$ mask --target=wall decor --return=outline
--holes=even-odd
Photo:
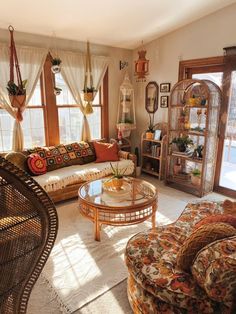
[[[140,51],[138,51],[138,60],[135,61],[135,76],[137,77],[136,81],[139,82],[141,81],[142,82],[146,81],[146,77],[149,73],[149,60],[146,59],[146,51],[143,46],[143,41],[142,43],[142,47]]]
[[[154,113],[157,111],[158,107],[158,86],[156,82],[152,81],[147,84],[145,92],[145,107],[146,111],[150,114],[150,113]]]
[[[128,62],[126,61],[121,61],[120,59],[119,64],[119,69],[121,70],[128,66]]]
[[[169,96],[161,96],[160,107],[163,108],[167,108],[168,106],[169,100]]]
[[[160,92],[165,93],[170,92],[170,88],[171,84],[169,83],[161,83],[160,86]]]

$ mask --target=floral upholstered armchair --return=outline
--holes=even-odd
[[[177,313],[236,313],[236,213],[225,213],[221,203],[203,201],[195,204],[188,204],[180,217],[175,223],[137,234],[128,241],[125,256],[129,273],[128,280],[128,297],[134,313],[164,313],[168,314]]]

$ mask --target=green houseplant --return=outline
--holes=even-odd
[[[127,169],[128,168],[122,169],[120,169],[118,165],[118,162],[115,166],[110,163],[111,168],[112,172],[112,177],[110,179],[112,186],[117,190],[121,190],[121,188],[123,184],[123,180],[125,173]]]
[[[21,84],[18,85],[13,82],[14,81],[9,81],[6,88],[7,88],[9,96],[10,101],[12,106],[13,107],[18,109],[17,116],[18,120],[21,121],[22,121],[23,117],[22,118],[21,108],[25,106],[26,96],[26,88],[27,80],[23,80]]]
[[[187,147],[191,145],[193,145],[193,143],[192,139],[188,136],[185,135],[180,137],[176,137],[172,140],[171,144],[176,144],[180,152],[185,152]]]
[[[52,73],[53,73],[55,74],[60,72],[61,70],[61,66],[60,66],[62,61],[60,60],[62,59],[55,57],[57,58],[53,58],[51,61],[52,64],[51,69]]]
[[[197,168],[196,168],[192,170],[191,175],[191,181],[193,185],[200,186],[201,182],[201,171]]]

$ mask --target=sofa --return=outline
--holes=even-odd
[[[50,147],[37,147],[20,152],[7,154],[4,157],[10,161],[31,174],[36,182],[45,190],[54,202],[57,202],[72,198],[77,196],[79,187],[85,182],[89,180],[93,180],[105,177],[111,175],[112,171],[109,159],[106,161],[100,162],[96,162],[97,158],[94,146],[94,142],[76,142],[69,144],[62,144]],[[117,146],[117,151],[118,161],[111,161],[118,164],[119,169],[127,175],[135,176],[136,166],[136,156],[128,152],[120,151]],[[44,174],[40,174],[41,172],[32,173],[32,169],[29,169],[31,155],[35,159],[35,154],[39,158],[43,159],[46,163]],[[33,160],[34,166],[37,165],[38,160]],[[114,143],[108,145],[118,145]]]
[[[134,313],[150,314],[155,313],[231,313],[236,313],[236,223],[236,210],[228,216],[221,203],[204,201],[193,204],[188,204],[180,217],[175,223],[165,226],[158,227],[154,230],[138,233],[129,240],[126,249],[125,258],[128,269],[128,298]],[[190,247],[193,241],[188,241],[198,234],[196,245],[202,247],[196,253],[187,269],[183,270],[179,265],[180,258],[188,242],[188,251],[190,255],[197,247]],[[219,232],[217,226],[221,225],[222,230],[227,233],[217,239],[211,236],[213,231]],[[214,223],[210,220],[222,219],[228,222],[230,218],[234,223],[234,227],[226,223]],[[209,244],[203,243],[210,234],[211,240]],[[204,236],[200,240],[199,233],[204,229]],[[206,235],[207,229],[212,231]]]

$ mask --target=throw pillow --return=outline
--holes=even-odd
[[[236,202],[234,202],[229,200],[225,200],[223,203],[223,206],[222,204],[224,211],[224,213],[229,214],[236,215]]]
[[[19,168],[25,171],[28,171],[26,160],[27,158],[25,155],[20,152],[9,152],[5,157],[7,160],[15,165]]]
[[[89,162],[94,162],[96,159],[96,155],[94,146],[94,142],[90,142],[86,143],[89,145],[89,154],[88,156],[84,156],[83,159],[84,164],[91,163]]]
[[[96,159],[95,162],[97,163],[107,161],[117,161],[119,160],[118,153],[118,147],[117,143],[113,143],[113,144],[110,143],[94,142],[94,146],[96,155]]]
[[[216,215],[211,215],[201,220],[196,224],[194,229],[196,229],[202,226],[210,223],[214,223],[219,222],[226,223],[232,225],[235,229],[236,227],[236,217],[232,215],[224,214],[218,214]]]
[[[190,235],[186,240],[181,248],[178,253],[176,258],[177,266],[185,271],[189,271],[194,259],[196,255],[202,248],[211,243],[217,240],[236,235],[236,229],[230,225],[225,223],[209,223],[211,224],[204,225],[193,231]]]
[[[47,172],[46,163],[45,159],[42,158],[39,154],[33,153],[34,154],[30,154],[27,158],[27,163],[29,170],[30,174],[33,175],[39,175],[43,174]]]

